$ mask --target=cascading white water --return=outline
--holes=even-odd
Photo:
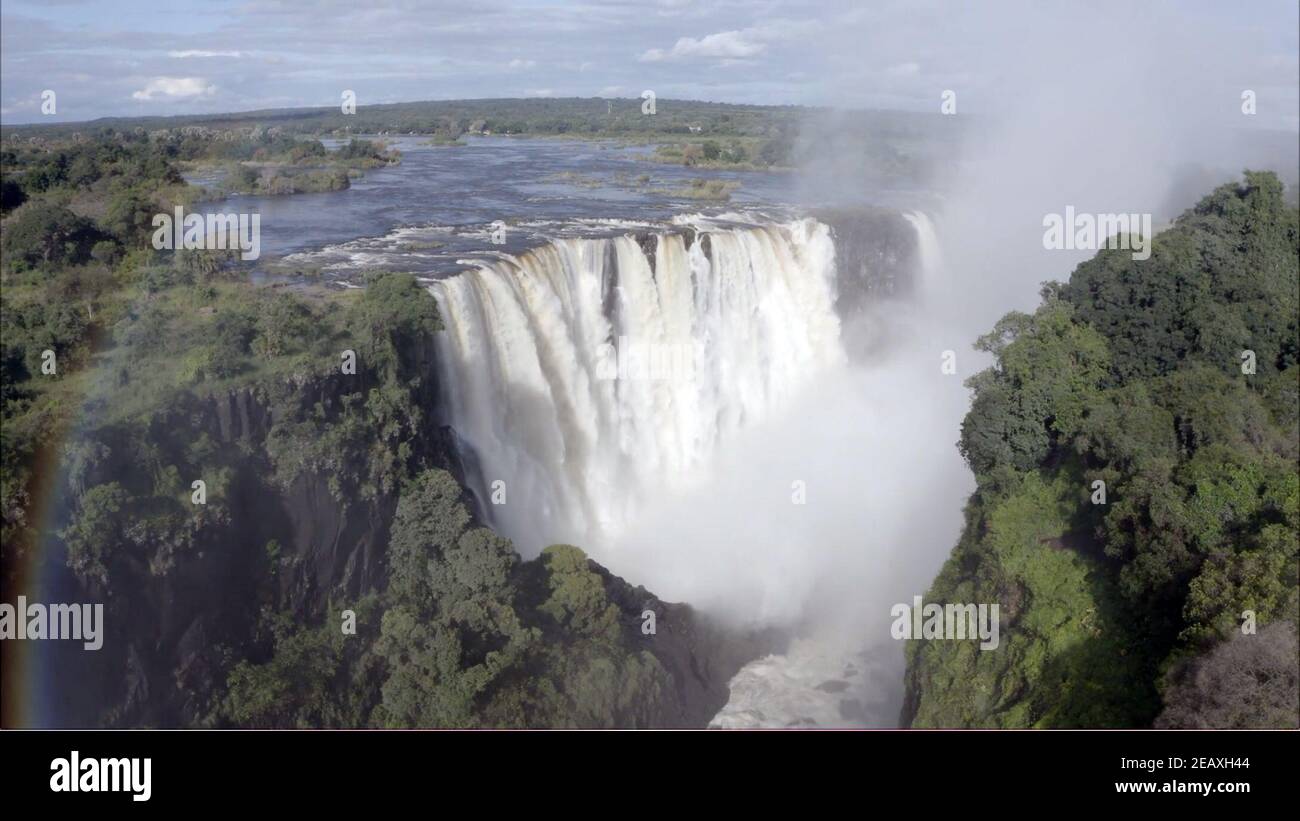
[[[553,541],[570,541],[598,549],[629,526],[646,495],[683,490],[699,479],[719,444],[789,402],[818,373],[845,360],[835,310],[834,248],[827,226],[807,218],[776,226],[701,229],[689,239],[678,231],[653,236],[650,256],[631,235],[609,239],[560,239],[516,257],[508,257],[433,284],[448,332],[440,356],[449,422],[473,454],[478,469],[469,478],[486,504],[493,525],[529,556]]]
[[[935,287],[937,280],[935,275],[942,267],[942,255],[937,234],[933,224],[928,216],[922,211],[904,213],[904,217],[912,225],[916,232],[918,248],[920,291],[923,295],[927,294]],[[923,296],[922,302],[929,302]]]
[[[743,667],[730,682],[730,700],[711,722],[716,727],[896,726],[902,702],[903,645],[890,636],[891,606],[926,590],[957,537],[962,521],[959,510],[974,486],[953,443],[969,401],[960,377],[941,372],[941,350],[962,347],[950,334],[955,306],[935,227],[924,212],[903,214],[915,231],[916,251],[912,296],[906,303],[873,303],[859,320],[886,340],[863,359],[826,374],[825,384],[807,393],[795,415],[800,429],[794,453],[756,459],[750,451],[726,471],[733,475],[775,474],[807,478],[810,516],[789,526],[790,506],[757,506],[751,494],[717,503],[724,510],[715,516],[719,529],[750,534],[742,549],[725,555],[733,576],[758,581],[763,594],[746,603],[750,612],[790,612],[803,616],[800,633],[785,652],[756,659]],[[693,590],[686,599],[706,601],[705,590]],[[796,544],[798,553],[780,551],[781,544]],[[756,571],[765,564],[778,573]],[[722,601],[737,601],[735,591]]]
[[[939,375],[938,350],[956,345],[942,337],[942,324],[905,302],[875,305],[852,321],[878,326],[885,340],[866,361],[848,362],[836,310],[836,249],[827,225],[808,219],[762,227],[702,227],[638,239],[559,239],[433,284],[447,330],[439,355],[447,418],[465,445],[468,478],[495,527],[528,555],[557,540],[577,543],[612,570],[671,600],[686,601],[739,624],[799,625],[804,635],[788,652],[753,661],[732,680],[732,701],[714,720],[720,726],[782,726],[801,723],[892,726],[900,702],[902,647],[888,638],[889,605],[909,598],[934,574],[956,535],[966,487],[947,487],[963,472],[951,441],[966,400],[960,380]],[[916,232],[920,307],[941,290],[936,232],[923,214],[906,215]]]

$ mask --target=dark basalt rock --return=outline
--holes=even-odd
[[[747,663],[761,656],[784,651],[789,638],[776,630],[748,631],[729,629],[687,604],[664,602],[641,586],[634,587],[592,560],[589,567],[604,579],[606,595],[622,612],[625,624],[630,625],[631,645],[642,643],[673,677],[675,693],[651,718],[651,726],[659,728],[703,728],[729,700],[729,680]],[[642,615],[647,609],[655,613],[655,634],[648,635],[641,632]]]
[[[861,207],[822,210],[814,213],[815,218],[830,226],[835,243],[837,270],[837,311],[842,320],[848,320],[861,313],[872,302],[911,294],[919,272],[920,258],[915,229],[901,212],[889,209]]]

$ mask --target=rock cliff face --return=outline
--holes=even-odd
[[[357,392],[357,383],[329,374],[287,382],[261,383],[203,397],[187,394],[150,416],[145,432],[105,425],[85,438],[102,457],[85,468],[78,484],[84,488],[112,481],[128,486],[149,481],[138,474],[140,440],[146,439],[158,464],[184,464],[186,447],[203,438],[210,440],[227,475],[219,504],[210,504],[180,532],[128,531],[130,548],[114,554],[104,580],[79,580],[65,567],[66,553],[56,539],[49,547],[47,572],[57,577],[69,600],[106,602],[104,649],[89,654],[48,643],[45,667],[62,722],[71,726],[201,726],[210,721],[232,664],[241,659],[259,660],[259,616],[268,607],[301,625],[319,624],[334,606],[386,588],[389,532],[398,499],[394,491],[340,500],[330,480],[353,465],[339,464],[335,470],[307,470],[279,483],[270,451],[277,429],[318,408],[337,408],[344,395]],[[660,614],[650,649],[672,676],[677,692],[655,708],[655,726],[704,726],[727,699],[727,680],[760,648],[758,637],[736,638],[702,620],[689,606],[665,603],[599,568],[611,596],[632,624],[647,607]],[[423,466],[444,468],[459,479],[464,475],[451,434],[431,412],[422,417],[411,458]],[[407,368],[432,374],[433,339],[411,352]],[[431,377],[416,389],[414,399],[421,408],[438,408],[437,386]],[[359,374],[368,390],[374,375]],[[475,501],[466,493],[464,500],[472,511]]]
[[[837,296],[836,309],[842,320],[848,321],[862,313],[873,302],[892,297],[905,297],[913,292],[920,260],[919,244],[916,229],[901,212],[891,209],[860,207],[823,210],[815,215],[818,220],[830,226],[835,245],[837,276]]]
[[[263,388],[242,387],[205,398],[187,396],[177,405],[152,415],[145,436],[161,464],[182,463],[185,444],[206,436],[223,455],[222,465],[229,473],[220,504],[212,503],[180,533],[131,532],[133,516],[122,516],[131,550],[114,554],[104,581],[63,581],[83,600],[105,601],[107,638],[103,650],[91,655],[50,647],[55,687],[71,687],[66,698],[79,709],[63,712],[69,724],[80,726],[191,726],[202,722],[222,689],[229,660],[245,656],[263,606],[270,606],[303,620],[320,619],[330,599],[351,599],[384,583],[382,555],[395,500],[391,494],[343,505],[333,497],[325,474],[303,472],[286,487],[276,486],[265,445],[276,420]],[[87,487],[112,481],[128,486],[144,481],[130,456],[139,443],[122,430],[102,427],[89,437],[110,454],[86,476]],[[335,388],[326,381],[287,388],[300,392],[306,408]],[[50,548],[48,573],[68,577],[59,543]],[[278,556],[268,556],[268,545],[278,545]],[[166,549],[157,544],[165,538],[176,543]]]
[[[688,604],[663,602],[640,586],[633,586],[593,562],[594,569],[603,579],[607,597],[618,607],[625,623],[640,624],[647,609],[655,613],[655,633],[641,637],[646,646],[664,668],[672,674],[675,692],[656,707],[651,726],[673,728],[704,728],[729,699],[729,682],[745,664],[762,655],[782,651],[786,639],[776,631],[740,632],[727,629],[701,614]]]

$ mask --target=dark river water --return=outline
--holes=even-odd
[[[427,146],[423,137],[385,138],[403,153],[401,165],[370,170],[344,191],[278,196],[238,196],[202,205],[201,211],[260,213],[262,272],[318,272],[329,278],[347,279],[365,269],[397,269],[432,275],[461,269],[473,257],[505,250],[514,252],[558,235],[602,235],[663,222],[681,214],[782,214],[827,203],[813,201],[800,188],[800,177],[793,172],[729,171],[696,168],[647,161],[653,147],[628,147],[606,141],[469,137],[465,147]],[[698,179],[721,180],[737,185],[726,202],[693,199],[679,194]],[[910,193],[881,190],[861,193],[862,203],[905,205]],[[323,141],[333,149],[339,141]]]

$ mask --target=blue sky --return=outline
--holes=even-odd
[[[649,88],[661,96],[734,102],[935,110],[942,89],[958,89],[972,111],[1015,103],[1018,84],[1038,84],[1056,72],[1087,72],[1093,60],[1108,70],[1132,60],[1134,83],[1160,73],[1161,94],[1212,96],[1230,113],[1241,88],[1254,88],[1261,100],[1258,124],[1297,130],[1300,13],[1296,1],[1103,3],[901,0],[638,0],[432,2],[357,0],[222,2],[78,2],[74,0],[2,0],[0,121],[11,123],[83,120],[99,117],[233,111],[285,106],[338,105],[343,89],[355,90],[359,104],[473,97],[585,96],[634,97]],[[41,115],[41,91],[57,92],[57,114]]]

